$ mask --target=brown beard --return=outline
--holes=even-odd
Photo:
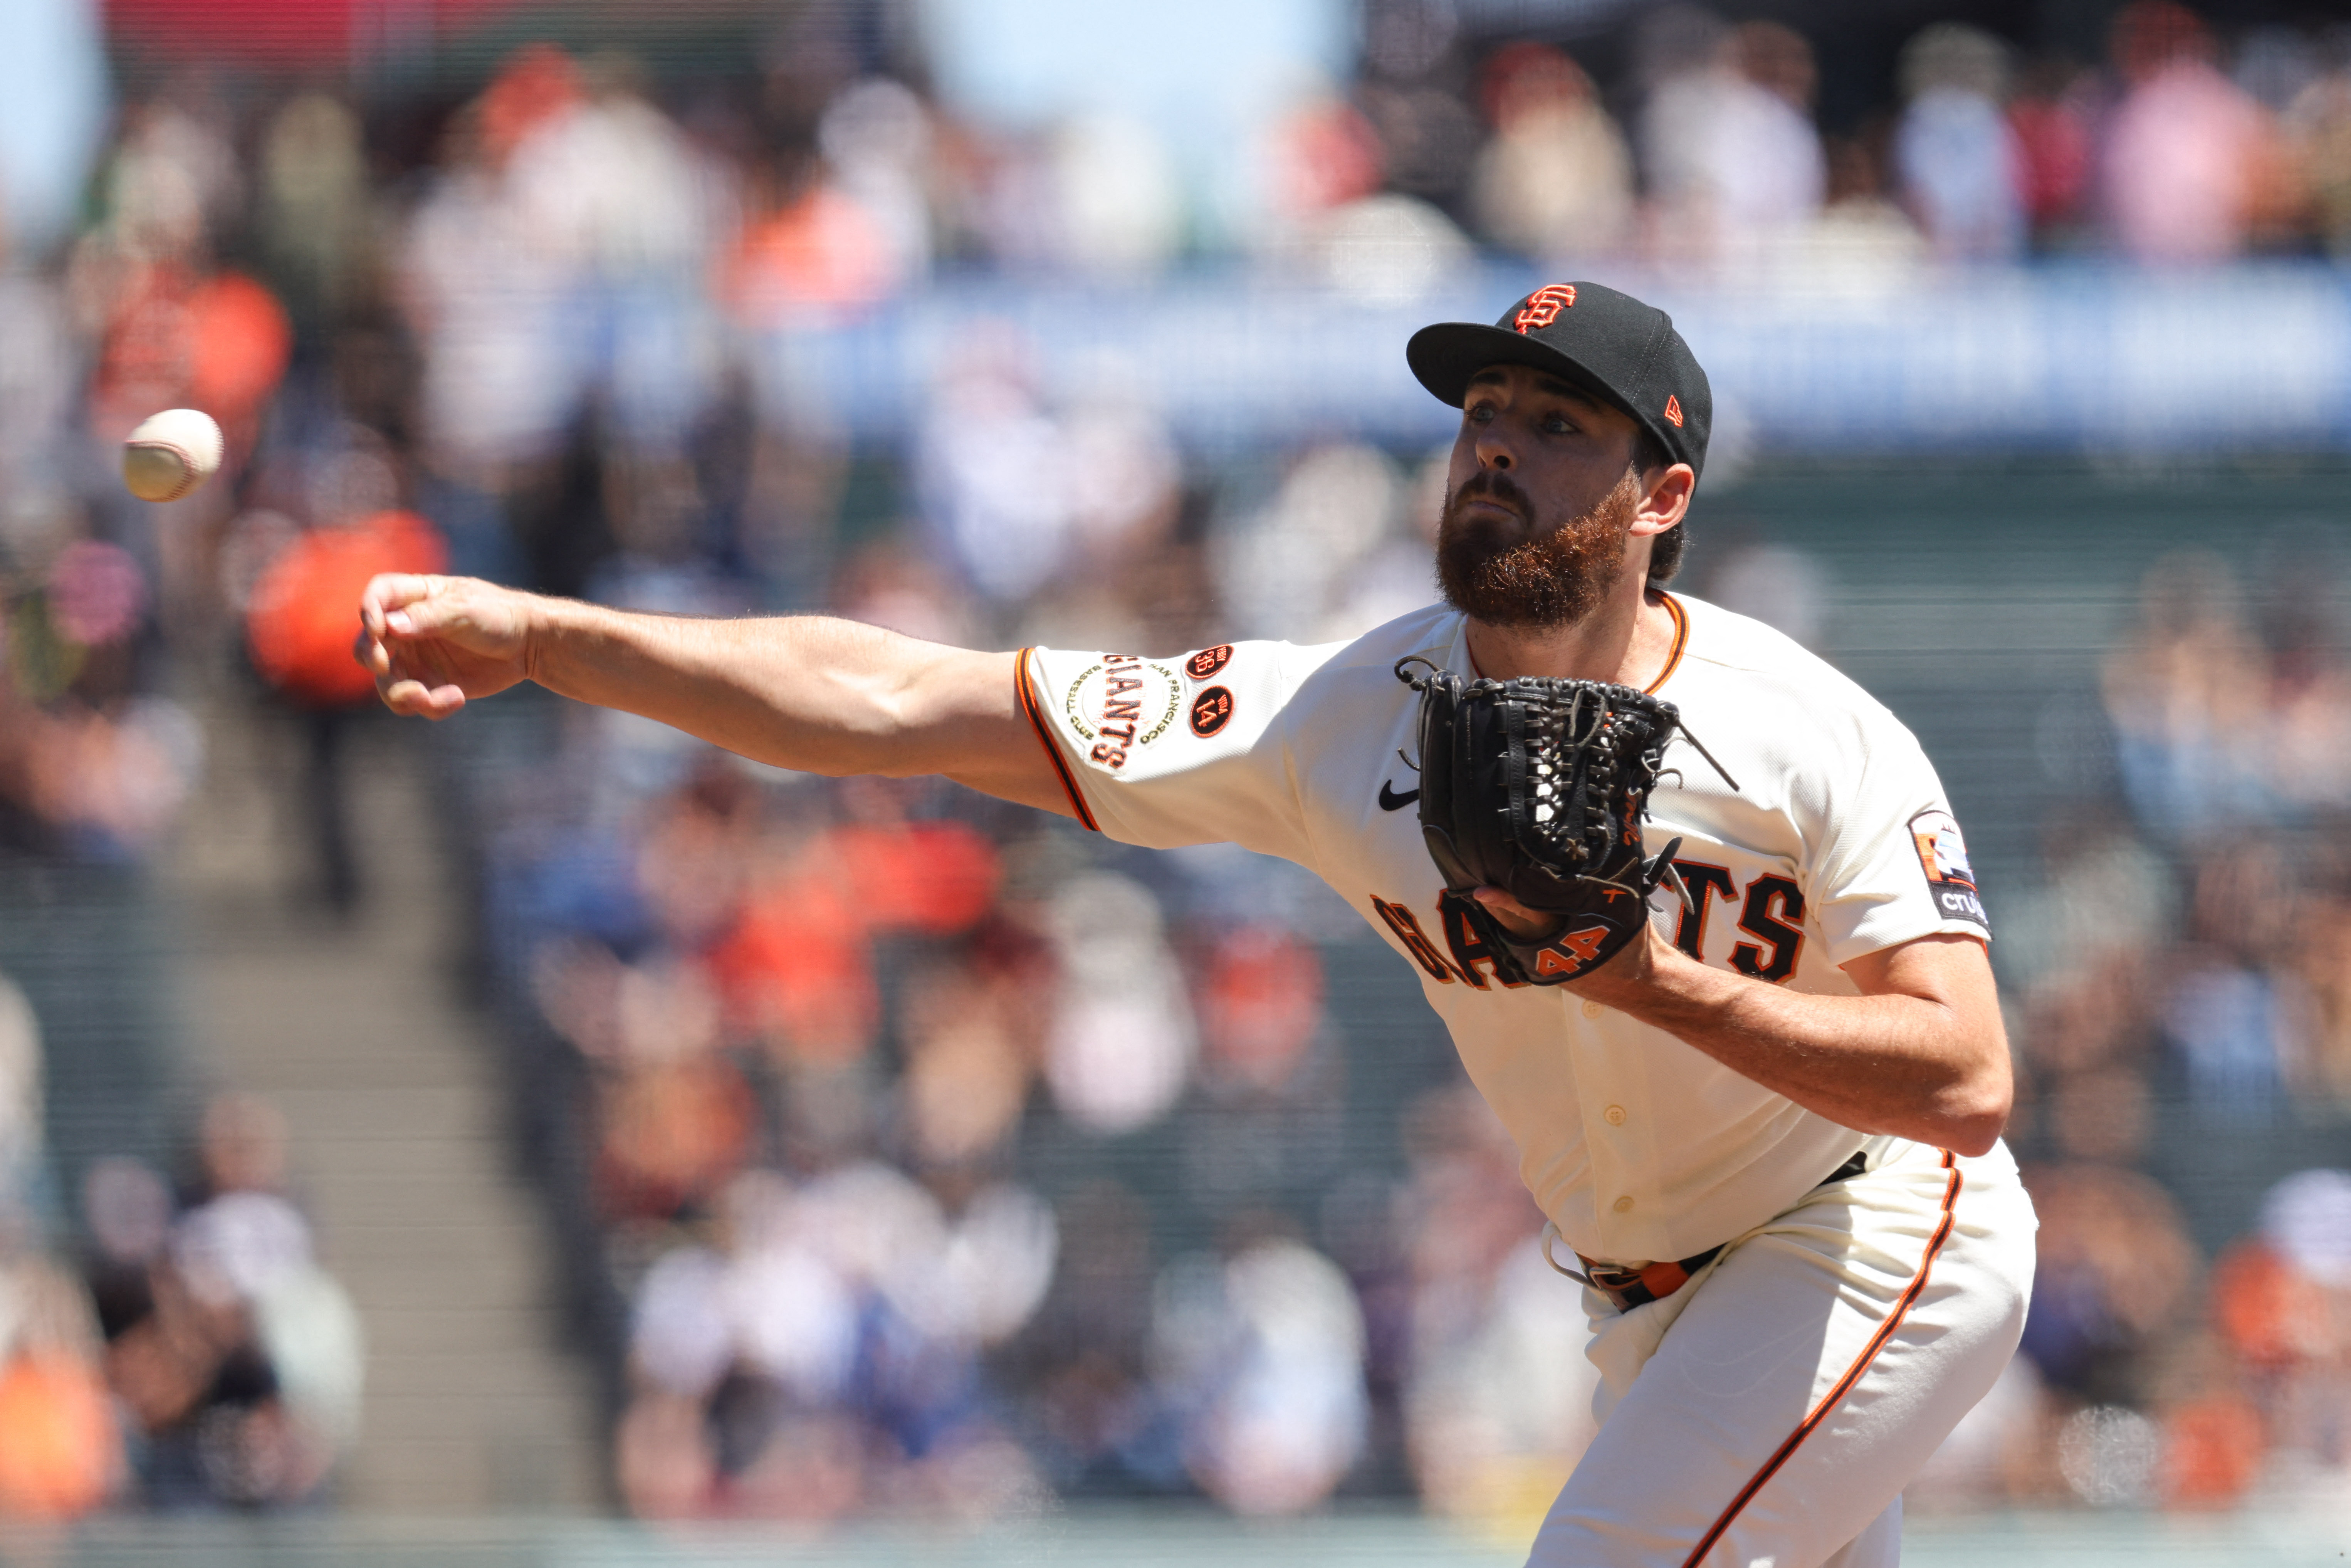
[[[1484,469],[1446,497],[1437,545],[1437,580],[1446,602],[1487,625],[1524,629],[1563,627],[1580,621],[1599,605],[1620,573],[1639,496],[1631,473],[1587,512],[1555,529],[1508,543],[1497,543],[1487,528],[1466,521],[1461,514],[1469,500],[1490,497],[1532,518],[1533,502],[1505,473]]]

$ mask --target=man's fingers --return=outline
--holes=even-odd
[[[465,706],[465,700],[463,691],[454,685],[428,687],[423,682],[412,678],[379,678],[379,691],[384,704],[396,714],[438,720],[455,713]]]
[[[432,593],[386,611],[386,628],[396,636],[423,637],[443,633],[465,624],[471,617],[457,595],[437,588]]]
[[[1487,908],[1514,936],[1533,937],[1550,929],[1555,918],[1529,909],[1502,890],[1488,886],[1474,889],[1470,895]]]
[[[430,597],[440,580],[425,574],[381,574],[371,579],[361,594],[360,617],[368,631],[379,636],[384,632],[392,614]]]

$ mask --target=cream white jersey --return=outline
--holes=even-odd
[[[1407,655],[1474,677],[1462,614],[1437,605],[1339,645],[1238,643],[1173,658],[1029,649],[1019,659],[1019,695],[1083,822],[1121,841],[1156,848],[1228,841],[1305,865],[1335,888],[1417,970],[1472,1079],[1514,1136],[1525,1183],[1569,1245],[1593,1260],[1634,1262],[1691,1257],[1787,1211],[1871,1139],[1793,1103],[1668,1034],[1559,988],[1503,985],[1472,931],[1439,912],[1443,883],[1425,847],[1414,806],[1418,779],[1410,763],[1418,699],[1393,673]],[[1660,891],[1655,916],[1683,949],[1707,963],[1809,993],[1857,994],[1841,964],[1935,932],[1990,936],[1959,833],[1935,771],[1908,729],[1849,679],[1763,623],[1680,595],[1667,595],[1677,638],[1656,690],[1737,782],[1735,789],[1682,737],[1672,744],[1644,838],[1652,854],[1671,841],[1692,905]]]

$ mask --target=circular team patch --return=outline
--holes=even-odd
[[[1069,686],[1063,707],[1071,729],[1092,745],[1087,759],[1113,770],[1123,768],[1132,749],[1155,741],[1171,727],[1182,706],[1182,684],[1173,668],[1133,655],[1112,654],[1083,671]]]
[[[1188,657],[1184,665],[1185,673],[1195,681],[1208,680],[1223,668],[1232,657],[1234,650],[1231,644],[1222,644],[1195,653]]]
[[[1200,693],[1190,706],[1188,723],[1192,733],[1203,738],[1213,737],[1228,724],[1234,710],[1234,696],[1227,687],[1212,686]]]

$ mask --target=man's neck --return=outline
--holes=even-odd
[[[1472,619],[1468,628],[1469,652],[1477,673],[1491,679],[1507,679],[1521,675],[1562,677],[1608,682],[1646,689],[1665,672],[1676,634],[1676,622],[1661,594],[1648,592],[1644,582],[1633,580],[1580,621],[1562,627],[1536,628],[1496,626]]]

